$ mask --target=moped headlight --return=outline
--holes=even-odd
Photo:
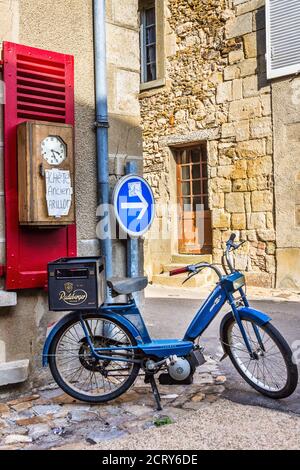
[[[241,287],[245,285],[245,278],[242,274],[240,277],[233,281],[233,283],[232,283],[234,291],[236,291],[241,288]]]

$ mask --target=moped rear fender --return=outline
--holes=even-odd
[[[266,324],[272,320],[269,316],[262,312],[257,310],[250,307],[238,307],[237,310],[240,316],[241,320],[246,319],[253,320],[258,326],[262,326]],[[225,343],[224,332],[224,327],[225,323],[228,319],[228,316],[234,314],[230,311],[223,319],[220,326],[220,337],[222,346],[224,353],[223,357],[220,359],[223,360],[228,355],[224,344]]]
[[[52,327],[48,334],[44,345],[42,357],[42,364],[45,368],[48,364],[48,359],[50,347],[53,340],[57,332],[67,323],[71,320],[75,319],[79,320],[80,313],[85,313],[77,311],[69,313],[56,323]],[[139,332],[134,325],[130,322],[123,316],[119,314],[113,313],[106,314],[99,311],[99,317],[101,314],[101,317],[109,320],[112,319],[117,321],[129,331],[135,339],[138,344],[142,344],[142,340]]]

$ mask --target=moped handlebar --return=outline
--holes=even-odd
[[[190,273],[195,276],[201,270],[208,267],[214,270],[220,279],[222,275],[221,271],[215,265],[204,262],[205,263],[199,263],[194,265],[190,265],[170,271],[168,275],[173,276],[185,273]],[[228,274],[227,268],[224,262],[224,257],[225,257],[227,265],[231,273],[235,271],[230,255],[230,251],[236,250],[246,242],[242,240],[240,243],[234,244],[234,240],[236,239],[236,234],[232,233],[229,239],[226,243],[226,249],[222,258],[222,262],[223,268],[226,274]]]
[[[169,272],[169,275],[172,276],[173,276],[185,273],[190,271],[189,268],[189,266],[184,266],[186,267],[176,269]]]

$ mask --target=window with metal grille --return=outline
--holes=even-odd
[[[182,208],[185,206],[191,206],[193,211],[197,211],[197,206],[202,205],[204,210],[209,210],[208,199],[208,183],[207,160],[207,153],[205,145],[199,145],[196,147],[187,148],[177,151],[177,165],[178,163],[177,172],[178,170],[177,177],[179,185],[179,197]]]
[[[149,2],[141,11],[141,82],[144,83],[153,81],[157,79],[157,65],[156,42],[156,13],[155,2]]]
[[[267,45],[267,75],[268,79],[299,73],[300,69],[300,0],[266,0],[266,23]]]

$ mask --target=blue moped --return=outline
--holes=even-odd
[[[160,397],[154,376],[159,373],[159,383],[164,384],[191,384],[194,372],[205,360],[198,340],[227,301],[231,309],[223,318],[220,328],[220,338],[224,353],[223,359],[228,355],[234,366],[247,383],[264,395],[275,399],[286,398],[294,392],[298,381],[298,371],[292,357],[292,352],[286,341],[270,322],[270,318],[265,314],[250,307],[244,290],[245,280],[243,274],[235,270],[231,253],[245,242],[235,243],[235,234],[232,234],[226,245],[223,258],[224,275],[217,265],[206,263],[192,265],[170,272],[170,276],[187,272],[188,279],[207,268],[213,269],[219,278],[216,286],[196,314],[182,339],[151,339],[139,310],[131,294],[144,289],[147,284],[147,278],[111,279],[107,281],[113,296],[128,295],[127,304],[104,304],[95,311],[80,311],[70,313],[57,323],[48,335],[43,352],[43,365],[48,365],[57,384],[68,394],[77,399],[92,403],[100,403],[112,400],[124,393],[132,386],[140,371],[144,374],[145,382],[151,384],[158,409],[161,409]]]

